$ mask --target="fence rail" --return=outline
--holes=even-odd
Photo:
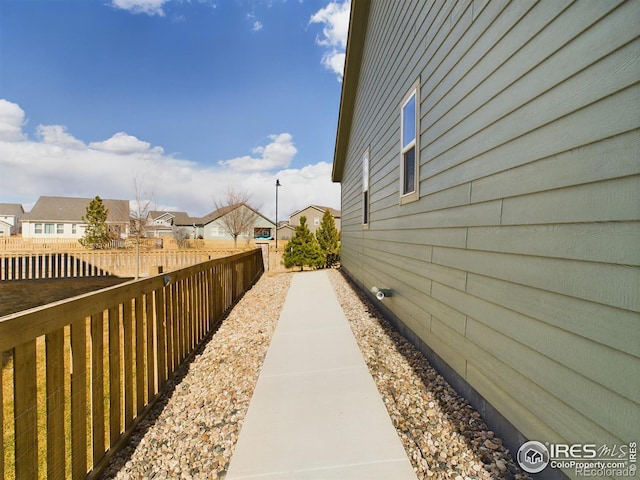
[[[218,258],[239,252],[236,250],[173,250],[143,251],[137,254],[133,251],[92,251],[24,253],[0,253],[0,281],[17,280],[70,278],[105,276],[113,275],[122,277],[139,275],[146,276],[158,266],[162,266],[165,271],[185,267],[214,258]]]
[[[0,478],[96,479],[117,451],[126,445],[133,429],[148,412],[167,382],[204,339],[238,298],[263,272],[261,250],[253,250],[110,288],[0,318],[0,352],[3,358],[0,387]]]

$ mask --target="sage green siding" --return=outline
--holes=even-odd
[[[371,0],[357,87],[342,94],[356,96],[350,120],[345,163],[334,177],[342,182],[342,266],[368,289],[373,285],[395,291],[383,303],[526,437],[549,442],[616,444],[640,439],[640,18],[640,1],[427,1]],[[417,79],[420,83],[419,134],[420,155],[419,200],[401,206],[399,200],[400,148],[400,103]],[[370,148],[370,221],[367,229],[362,226],[362,154]]]

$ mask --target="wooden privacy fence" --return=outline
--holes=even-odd
[[[0,380],[0,478],[94,479],[98,477],[114,454],[127,444],[132,431],[147,413],[179,366],[194,352],[238,298],[247,290],[263,271],[261,250],[255,250],[227,257],[215,259],[186,268],[109,288],[0,318],[0,352],[4,358]]]
[[[0,237],[0,251],[9,251],[13,252],[28,251],[68,251],[85,250],[88,248],[80,244],[79,239],[61,238],[34,238],[12,237]],[[165,248],[168,249],[189,248],[205,248],[205,240],[195,239],[187,239],[181,242],[181,247],[177,244],[176,240],[170,237],[160,237],[162,238],[123,239],[111,240],[109,243],[109,248],[121,248],[134,249],[137,242],[139,247],[145,249]]]
[[[36,279],[50,279],[107,276],[111,275],[120,276],[135,276],[137,272],[144,277],[158,266],[162,266],[165,271],[184,267],[211,259],[229,255],[233,251],[217,250],[208,251],[194,250],[142,251],[138,253],[129,251],[97,251],[80,251],[64,253],[60,252],[20,253],[0,253],[0,281]]]
[[[112,240],[109,245],[109,249],[135,250],[137,244],[143,250],[163,249],[168,250],[198,249],[202,250],[221,249],[237,249],[233,240],[219,240],[187,239],[178,243],[173,237],[159,237],[145,238],[138,240],[133,238]],[[87,247],[80,245],[79,239],[57,238],[42,238],[4,237],[0,236],[0,252],[49,252],[53,251],[66,252],[87,251]],[[238,242],[237,247],[242,248],[255,247],[255,238],[248,241],[244,239]]]
[[[79,243],[77,239],[64,239],[50,238],[36,239],[11,236],[12,237],[0,237],[0,251],[31,251],[35,250],[40,251],[65,251],[82,249],[86,248]]]

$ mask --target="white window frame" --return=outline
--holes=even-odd
[[[412,202],[419,199],[419,167],[420,163],[419,156],[420,114],[420,78],[413,84],[408,92],[403,98],[401,103],[400,112],[401,127],[400,132],[400,183],[399,187],[400,197],[400,205]],[[404,121],[404,112],[407,105],[415,96],[415,117],[414,124],[415,126],[414,139],[404,146],[404,139],[405,128]],[[405,191],[405,175],[405,155],[412,149],[414,149],[414,174],[413,189]]]
[[[362,220],[362,224],[365,229],[369,227],[370,219],[370,147],[367,147],[362,157],[362,197],[363,201]]]
[[[34,234],[35,234],[39,235],[44,233],[43,224],[41,223],[35,223],[34,226]]]

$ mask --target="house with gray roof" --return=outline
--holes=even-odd
[[[20,222],[21,218],[24,214],[24,210],[22,204],[10,203],[0,203],[0,237],[18,234],[21,232],[21,226]]]
[[[310,231],[315,234],[321,223],[325,211],[329,210],[334,218],[336,228],[339,232],[341,229],[341,211],[329,207],[316,205],[310,205],[291,214],[289,218],[289,225],[294,228],[300,224],[300,217],[305,216],[307,220],[307,225]]]
[[[22,232],[23,238],[43,238],[80,239],[84,234],[86,224],[82,218],[86,213],[87,206],[93,199],[85,198],[46,196],[41,196],[30,212],[26,213],[22,216]],[[104,204],[108,211],[107,223],[112,233],[119,238],[126,238],[129,231],[130,213],[129,200],[102,199]]]
[[[188,213],[180,211],[152,211],[148,214],[146,230],[149,237],[167,237],[172,236],[175,228],[187,228],[190,232],[191,238],[196,238],[202,233],[200,226],[201,219],[196,217],[189,216]]]
[[[237,239],[246,241],[257,238],[270,239],[275,235],[275,223],[263,216],[260,212],[245,204],[231,206],[226,206],[215,210],[202,217],[193,217],[185,212],[163,211],[153,211],[149,213],[147,225],[147,235],[153,237],[172,236],[175,229],[183,229],[187,231],[190,238],[203,238],[209,240],[234,240],[229,230],[229,225],[233,223],[232,218],[251,218],[251,224]]]
[[[215,240],[234,240],[229,230],[229,218],[238,217],[253,217],[250,225],[238,238],[239,241],[243,240],[248,241],[254,239],[270,239],[275,237],[275,223],[245,203],[235,205],[222,207],[202,217],[198,225],[202,228],[202,234],[204,239]]]

